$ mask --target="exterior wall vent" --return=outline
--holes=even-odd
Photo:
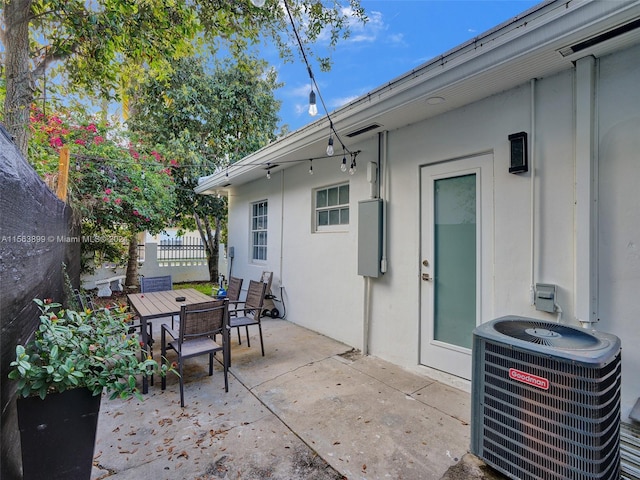
[[[364,127],[346,134],[347,137],[354,137],[370,131],[381,127],[381,125],[376,123],[374,123]]]
[[[525,317],[507,316],[481,325],[474,330],[473,349],[471,451],[488,464],[512,479],[527,480],[583,480],[620,478],[620,418],[621,372],[620,340],[612,335]]]
[[[569,56],[573,54],[594,46],[606,41],[640,28],[640,19],[638,19],[622,25],[602,33],[593,37],[570,46],[568,46],[559,50],[560,54],[565,57]]]

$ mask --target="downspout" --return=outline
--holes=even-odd
[[[597,321],[598,302],[597,293],[598,263],[598,232],[597,205],[598,167],[597,150],[595,142],[597,131],[596,73],[597,69],[596,59],[591,55],[577,60],[575,64],[575,222],[574,242],[575,256],[574,262],[575,274],[575,316],[584,328],[592,328]]]
[[[381,265],[380,269],[383,274],[387,272],[388,268],[387,261],[387,205],[389,194],[388,168],[387,163],[388,155],[388,131],[383,131],[379,136],[379,150],[378,154],[379,158],[378,175],[378,179],[382,178],[385,185],[381,186],[379,181],[379,195],[382,200],[382,252]]]
[[[284,217],[285,195],[285,178],[284,180],[285,171],[283,168],[281,171],[281,215],[280,238],[280,247],[279,270],[279,280],[280,294],[279,296],[281,301],[284,302],[283,293],[284,284],[282,276],[283,272],[284,240]]]
[[[362,355],[368,355],[369,345],[369,330],[371,311],[370,307],[371,295],[371,278],[367,276],[364,276],[364,294],[363,315],[364,319],[363,324],[363,334]]]
[[[536,174],[535,163],[536,127],[535,106],[536,94],[536,80],[534,77],[530,82],[530,127],[531,131],[530,160],[530,210],[531,214],[530,223],[530,248],[530,305],[535,305],[535,281],[536,277],[535,266],[535,261],[536,257],[535,253],[536,241],[536,224],[535,220],[536,214],[536,207],[535,184]]]

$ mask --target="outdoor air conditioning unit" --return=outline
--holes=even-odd
[[[492,321],[475,328],[473,349],[471,451],[488,464],[512,479],[529,480],[583,480],[620,478],[620,420],[621,370],[620,340],[616,336],[530,318],[507,316]]]

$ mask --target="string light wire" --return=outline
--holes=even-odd
[[[303,44],[299,35],[287,0],[282,0],[290,20],[294,34],[301,52],[304,61],[307,67],[308,73],[313,85],[314,85],[317,92],[317,97],[319,97],[329,123],[330,130],[336,138],[344,150],[353,156],[353,153],[343,143],[338,133],[334,127],[333,122],[330,116],[323,97],[312,71],[310,64],[303,46]],[[331,147],[333,142],[332,138],[330,136],[330,141]]]

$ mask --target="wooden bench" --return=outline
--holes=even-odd
[[[114,290],[118,292],[123,291],[122,281],[126,278],[125,274],[104,279],[95,281],[96,286],[98,289],[97,297],[110,297]]]

